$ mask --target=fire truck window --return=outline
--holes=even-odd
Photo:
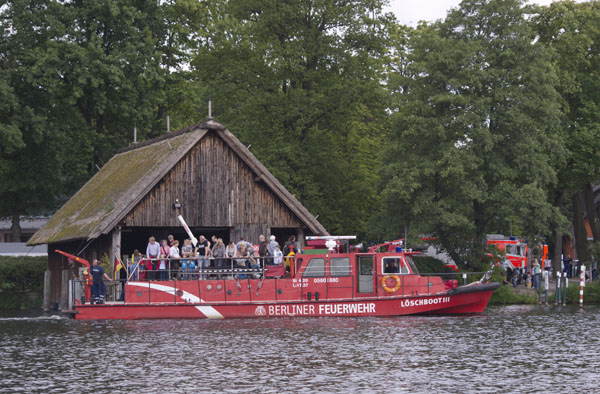
[[[512,245],[508,244],[507,244],[505,248],[505,254],[512,254]]]
[[[304,272],[303,277],[321,277],[325,276],[325,260],[321,258],[312,258],[309,262]]]
[[[383,273],[396,274],[405,274],[409,273],[408,268],[404,260],[399,257],[386,257],[382,259],[383,267]]]
[[[330,276],[335,277],[342,277],[350,275],[350,259],[346,257],[342,258],[330,258]]]

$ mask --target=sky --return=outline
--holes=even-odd
[[[445,18],[446,15],[450,8],[457,8],[461,0],[390,0],[390,6],[385,10],[393,12],[400,23],[405,25],[416,26],[420,20],[433,21]],[[549,5],[553,0],[534,0],[529,2],[541,5]]]

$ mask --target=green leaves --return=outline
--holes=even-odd
[[[198,81],[198,90],[213,100],[213,113],[216,118],[229,125],[231,129],[274,174],[333,233],[367,233],[369,219],[380,206],[376,192],[377,176],[376,171],[387,126],[386,110],[388,99],[381,83],[389,20],[381,12],[381,2],[353,1],[334,3],[329,1],[297,2],[230,1],[217,3],[218,17],[210,19],[207,29],[208,35],[197,49],[197,56],[192,60],[193,74]]]
[[[407,179],[404,183],[397,181],[382,185],[387,206],[399,206],[394,221],[415,224],[420,231],[438,235],[443,247],[459,262],[479,256],[483,253],[484,239],[495,217],[511,216],[517,211],[520,229],[530,234],[548,230],[548,224],[555,213],[544,197],[546,188],[556,180],[551,158],[558,151],[555,147],[558,120],[560,116],[558,97],[554,89],[555,79],[550,57],[541,44],[532,43],[530,30],[519,1],[499,0],[495,1],[465,1],[441,23],[420,26],[409,38],[405,80],[406,91],[401,97],[390,147],[386,153],[387,161],[383,169],[384,179]]]

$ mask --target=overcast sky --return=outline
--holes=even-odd
[[[444,18],[450,8],[456,8],[459,4],[461,0],[390,0],[390,5],[386,11],[392,11],[396,16],[400,23],[405,25],[416,26],[420,20],[432,21]],[[542,5],[547,5],[551,3],[551,0],[534,0],[529,2]]]

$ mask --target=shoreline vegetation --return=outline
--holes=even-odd
[[[44,279],[44,273],[47,268],[47,256],[25,257],[0,256],[0,310],[41,309],[43,295]]]

